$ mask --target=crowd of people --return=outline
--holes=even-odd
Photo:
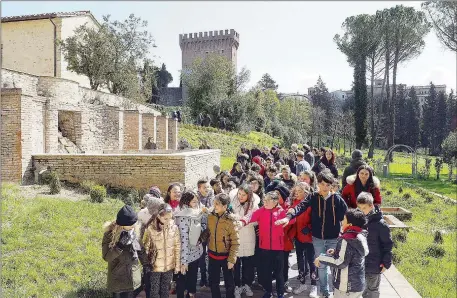
[[[334,297],[379,297],[380,275],[392,265],[392,242],[389,228],[382,216],[380,184],[371,167],[363,161],[362,152],[356,149],[352,154],[352,162],[344,170],[341,189],[334,152],[326,148],[317,149],[293,144],[287,154],[278,146],[248,149],[242,146],[230,171],[217,171],[213,179],[200,179],[194,189],[185,187],[180,183],[172,183],[163,195],[157,187],[152,187],[141,203],[141,209],[137,214],[131,206],[125,206],[118,212],[116,220],[106,223],[102,246],[103,257],[108,263],[108,290],[116,297],[134,297],[144,289],[146,297],[165,298],[174,292],[178,298],[194,297],[197,291],[198,274],[200,270],[200,288],[209,287],[214,298],[221,298],[220,277],[222,272],[227,298],[253,297],[252,285],[256,282],[264,289],[264,298],[276,297],[281,298],[287,293],[300,294],[309,289],[309,297],[329,297],[328,267],[332,267]],[[289,257],[292,250],[296,252],[299,286],[291,288],[289,281]],[[273,280],[277,284],[273,290]]]

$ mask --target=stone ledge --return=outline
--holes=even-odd
[[[392,287],[397,293],[399,297],[404,298],[422,298],[419,294],[405,278],[392,263],[390,268],[383,273],[384,277],[385,277]]]

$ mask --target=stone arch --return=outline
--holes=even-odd
[[[407,145],[402,144],[398,144],[390,147],[387,151],[384,159],[387,164],[387,172],[390,173],[389,164],[390,166],[390,156],[393,151],[398,148],[403,148],[407,149],[411,154],[412,152],[412,176],[415,177],[417,172],[417,157],[416,150],[413,148]]]

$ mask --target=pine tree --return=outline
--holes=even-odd
[[[436,112],[436,100],[437,94],[435,89],[435,85],[431,81],[430,85],[429,94],[426,98],[423,107],[423,129],[422,127],[423,133],[422,144],[424,147],[428,147],[433,151],[433,144],[432,140],[435,132],[436,132],[435,118],[437,113]]]
[[[435,123],[434,146],[434,153],[438,153],[441,144],[447,135],[447,121],[446,117],[447,113],[447,109],[446,96],[444,92],[439,92],[437,99],[437,107],[435,111],[436,112],[435,117]]]
[[[420,137],[420,104],[414,87],[411,87],[408,98],[407,98],[405,106],[405,144],[410,146],[414,148],[419,145]]]
[[[395,119],[396,119],[395,126],[395,144],[403,144],[406,142],[407,130],[406,121],[407,123],[406,98],[405,85],[399,85],[397,94],[396,111],[395,109],[396,114]]]
[[[457,98],[454,94],[454,90],[451,90],[450,94],[448,95],[447,106],[447,113],[446,117],[447,121],[447,134],[448,134],[453,131],[457,128]]]

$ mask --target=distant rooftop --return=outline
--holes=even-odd
[[[34,20],[46,19],[55,18],[72,17],[79,16],[83,16],[87,15],[91,17],[98,23],[90,11],[75,11],[73,12],[56,12],[48,13],[36,14],[28,15],[14,16],[2,17],[1,20],[2,23],[11,22],[21,21]]]

